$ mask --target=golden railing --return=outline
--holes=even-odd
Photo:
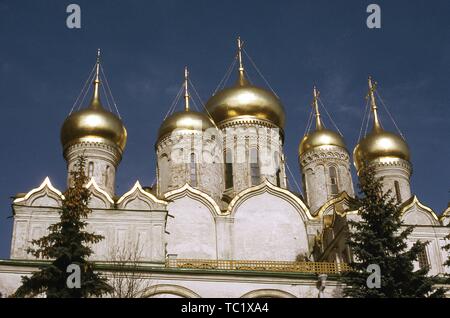
[[[191,259],[169,259],[166,260],[166,267],[173,268],[198,269],[223,270],[263,271],[278,272],[316,273],[319,274],[338,274],[349,270],[350,268],[347,264],[343,263],[321,262],[298,262],[276,261],[235,260],[213,260]]]

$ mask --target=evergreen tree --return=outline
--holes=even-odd
[[[90,199],[90,191],[84,186],[88,180],[85,171],[85,158],[80,155],[74,170],[70,172],[72,183],[66,191],[62,200],[62,207],[60,211],[60,221],[48,227],[49,234],[31,242],[37,248],[30,248],[26,251],[34,256],[53,260],[50,264],[41,266],[39,271],[35,272],[30,277],[22,276],[22,284],[13,295],[13,297],[33,297],[43,293],[50,298],[77,298],[93,296],[99,297],[103,294],[109,292],[111,288],[103,277],[94,272],[92,263],[88,262],[87,258],[93,253],[89,245],[103,240],[102,236],[89,233],[84,230],[87,224],[85,220],[91,212],[88,203]],[[70,264],[78,265],[80,269],[80,288],[69,288],[67,281],[72,272],[66,273]]]
[[[349,232],[348,243],[356,260],[351,264],[352,270],[343,275],[343,281],[346,285],[344,295],[350,297],[373,298],[430,297],[443,297],[443,289],[433,290],[434,278],[427,276],[429,269],[425,268],[414,271],[413,261],[417,261],[419,255],[427,243],[417,241],[409,250],[407,244],[407,239],[413,230],[413,226],[404,226],[401,217],[401,210],[397,201],[391,197],[390,191],[383,193],[381,179],[376,177],[374,167],[366,163],[366,168],[361,170],[359,186],[361,197],[357,197],[351,205],[351,209],[359,211],[361,221],[349,221]],[[380,266],[381,288],[368,288],[367,280],[371,272],[367,272],[367,267],[372,264]]]

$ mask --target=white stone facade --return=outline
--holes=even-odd
[[[247,268],[225,270],[216,268],[172,268],[169,260],[245,262],[283,262],[292,264],[299,259],[318,262],[345,263],[352,261],[352,255],[346,243],[349,228],[348,220],[359,220],[356,211],[348,211],[349,203],[354,194],[348,151],[342,147],[328,146],[307,151],[299,160],[304,177],[306,200],[287,189],[282,131],[256,120],[223,124],[220,128],[223,135],[216,138],[186,131],[164,137],[156,143],[157,165],[157,189],[143,189],[138,182],[126,193],[117,198],[114,189],[115,173],[121,158],[118,148],[105,143],[81,143],[70,146],[65,151],[69,171],[74,168],[77,156],[82,153],[87,157],[87,172],[91,178],[86,186],[92,193],[90,205],[93,211],[88,220],[88,230],[104,236],[103,240],[93,246],[92,260],[102,266],[101,271],[112,277],[110,267],[119,251],[136,251],[136,260],[150,287],[143,296],[154,297],[318,297],[316,273],[262,271]],[[0,292],[9,295],[20,284],[20,276],[30,274],[42,260],[36,260],[26,252],[32,240],[44,236],[49,225],[58,221],[63,193],[54,188],[47,177],[39,187],[15,198],[13,203],[14,223],[10,260],[0,261]],[[410,183],[411,167],[408,162],[400,160],[376,162],[377,174],[384,177],[385,189],[392,189],[400,194],[405,225],[417,225],[409,239],[411,245],[418,240],[429,242],[421,260],[429,265],[431,276],[450,272],[443,264],[449,255],[441,248],[449,242],[445,238],[450,232],[450,208],[440,218],[411,194]],[[202,150],[193,154],[210,158],[210,162],[196,161],[194,170],[191,162],[176,163],[171,156],[178,151],[189,155],[199,142]],[[335,277],[329,277],[323,297],[341,297],[342,288]],[[227,174],[227,154],[232,152],[232,173]],[[332,187],[330,168],[335,169],[337,187]],[[192,184],[192,170],[195,171],[195,184]],[[180,135],[186,142],[177,143]],[[231,174],[232,182],[226,180]],[[252,155],[258,160],[252,162]]]
[[[355,195],[351,175],[349,154],[346,149],[336,146],[320,146],[304,153],[299,159],[304,184],[303,186],[306,199],[311,211],[315,211],[322,207],[326,202],[344,191],[351,196]],[[331,169],[335,169],[336,177],[336,187],[333,189],[330,173]]]
[[[165,198],[161,199],[142,189],[139,183],[118,199],[114,200],[92,180],[86,187],[91,188],[93,214],[88,218],[89,230],[105,236],[104,240],[94,246],[93,261],[111,261],[111,251],[119,246],[126,247],[140,245],[139,261],[150,267],[144,271],[152,288],[146,297],[251,297],[255,296],[288,297],[318,297],[316,276],[307,275],[280,277],[276,274],[245,272],[235,273],[193,273],[172,271],[163,265],[170,254],[179,259],[281,261],[294,261],[298,255],[308,255],[317,261],[349,262],[351,257],[345,242],[346,219],[359,219],[355,213],[343,213],[349,197],[345,192],[325,203],[321,209],[312,214],[304,202],[288,190],[277,187],[268,181],[240,192],[223,211],[211,196],[186,184],[180,188],[166,193]],[[50,224],[57,221],[62,194],[46,179],[41,186],[14,201],[14,228],[11,252],[11,262],[34,262],[25,251],[30,245],[30,240],[42,236]],[[443,265],[447,255],[441,248],[446,244],[445,236],[449,234],[449,228],[442,225],[449,216],[439,220],[432,210],[420,203],[416,196],[403,204],[405,224],[418,225],[410,237],[411,245],[417,240],[429,241],[426,251],[432,275],[450,272]],[[0,289],[5,294],[18,287],[20,275],[30,273],[30,266],[22,267],[17,264],[0,265]],[[324,297],[341,297],[342,288],[335,279],[330,277]],[[317,248],[318,240],[322,250],[318,255],[312,252]],[[320,254],[322,258],[315,258]]]
[[[64,158],[66,159],[68,172],[73,170],[79,156],[83,155],[87,158],[86,165],[86,174],[89,178],[93,178],[98,186],[107,192],[110,196],[114,196],[115,192],[115,180],[116,170],[122,158],[121,152],[117,146],[113,143],[99,142],[87,142],[85,141],[76,143],[68,147],[64,151]],[[67,185],[71,184],[70,173],[68,173]]]
[[[287,188],[287,180],[285,168],[285,161],[283,147],[283,133],[281,129],[268,124],[268,123],[256,120],[237,120],[223,123],[218,127],[222,130],[223,140],[224,162],[231,164],[232,173],[232,181],[225,186],[225,193],[228,197],[233,198],[238,193],[253,186],[255,186],[266,180],[279,187],[283,188]],[[226,176],[226,167],[225,165],[224,170]],[[255,167],[258,171],[255,175]]]
[[[402,203],[406,201],[411,198],[412,194],[411,192],[410,181],[412,170],[411,164],[407,161],[402,159],[396,158],[380,158],[371,162],[375,168],[375,172],[377,177],[383,177],[383,191],[386,192],[389,190],[391,191],[391,196],[397,199],[398,202]]]
[[[219,201],[223,192],[223,180],[224,176],[223,153],[218,133],[214,134],[203,134],[193,131],[180,130],[175,131],[159,140],[156,145],[157,165],[157,194],[162,197],[165,193],[179,188],[188,183],[201,190],[211,196],[217,201]]]

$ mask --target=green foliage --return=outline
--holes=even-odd
[[[358,210],[362,221],[349,221],[350,228],[348,242],[356,261],[350,264],[353,270],[343,275],[343,281],[347,286],[344,290],[344,296],[366,298],[378,298],[425,297],[443,297],[443,289],[433,290],[435,279],[427,276],[428,267],[414,271],[413,261],[418,260],[418,256],[427,244],[418,241],[408,250],[407,239],[413,230],[413,226],[404,226],[401,219],[401,210],[396,200],[391,197],[390,191],[383,193],[381,179],[376,177],[374,167],[366,164],[360,175],[360,182],[359,187],[361,196],[356,198],[352,204],[351,209]],[[367,283],[368,274],[367,267],[371,264],[376,264],[380,266],[381,272],[381,288],[368,288]]]
[[[109,292],[111,288],[103,277],[93,271],[93,265],[86,259],[93,253],[89,245],[102,241],[103,237],[84,230],[87,224],[85,220],[91,212],[88,203],[90,199],[90,191],[84,186],[88,180],[85,171],[85,158],[80,155],[74,170],[70,172],[72,183],[64,194],[60,216],[60,221],[48,227],[49,234],[39,239],[31,241],[35,248],[29,248],[27,252],[36,257],[53,260],[50,265],[43,266],[29,277],[22,276],[22,284],[13,295],[13,297],[34,297],[43,293],[50,298],[77,298],[93,296],[99,297],[103,294]],[[70,274],[65,271],[70,264],[77,264],[80,268],[81,288],[68,288],[66,280]]]

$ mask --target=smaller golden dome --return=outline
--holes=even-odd
[[[410,152],[407,143],[399,136],[393,133],[384,130],[382,127],[378,117],[378,109],[375,98],[376,83],[372,83],[372,79],[369,75],[368,82],[370,102],[373,116],[373,126],[372,131],[359,142],[355,148],[353,154],[354,164],[358,172],[363,167],[365,162],[369,162],[376,159],[380,159],[384,158],[389,159],[402,159],[408,161],[410,160]]]
[[[205,114],[200,112],[192,111],[191,112],[189,104],[190,98],[188,87],[189,82],[188,77],[189,73],[187,67],[185,67],[184,74],[184,87],[185,95],[184,93],[185,103],[185,110],[173,113],[167,118],[163,122],[159,129],[158,134],[157,142],[167,135],[177,131],[183,132],[187,131],[194,132],[202,132],[207,130],[207,129],[215,127],[214,122]]]
[[[314,85],[313,92],[313,101],[312,106],[313,106],[316,119],[316,129],[312,132],[304,136],[300,143],[298,153],[300,157],[302,155],[308,151],[318,147],[328,146],[337,146],[346,149],[345,143],[342,137],[337,133],[331,130],[324,128],[321,119],[318,102],[319,98],[319,92]]]
[[[318,147],[327,146],[337,146],[346,149],[345,143],[342,137],[337,133],[333,131],[328,129],[322,128],[322,129],[314,131],[304,136],[300,143],[298,152],[300,156],[308,151]]]
[[[73,144],[79,142],[97,142],[114,143],[123,152],[126,144],[127,132],[121,120],[112,113],[106,110],[98,104],[96,107],[92,102],[89,107],[73,113],[64,121],[61,131],[61,142],[64,149]]]
[[[65,120],[61,129],[61,142],[64,149],[78,142],[96,142],[111,143],[115,145],[123,152],[126,144],[127,136],[127,132],[120,118],[119,118],[111,112],[104,109],[101,103],[99,94],[100,78],[100,49],[97,56],[96,73],[93,83],[94,89],[91,101],[88,107],[70,114]]]
[[[176,112],[164,120],[158,131],[158,141],[165,136],[175,131],[180,131],[184,130],[201,132],[206,130],[215,126],[212,120],[207,116],[203,113],[187,110],[189,111],[182,111]]]
[[[410,159],[410,152],[407,143],[399,136],[393,133],[384,130],[378,127],[372,130],[366,137],[361,140],[355,148],[353,154],[355,166],[358,172],[362,168],[365,161],[370,161],[381,158],[397,158],[409,161]]]

